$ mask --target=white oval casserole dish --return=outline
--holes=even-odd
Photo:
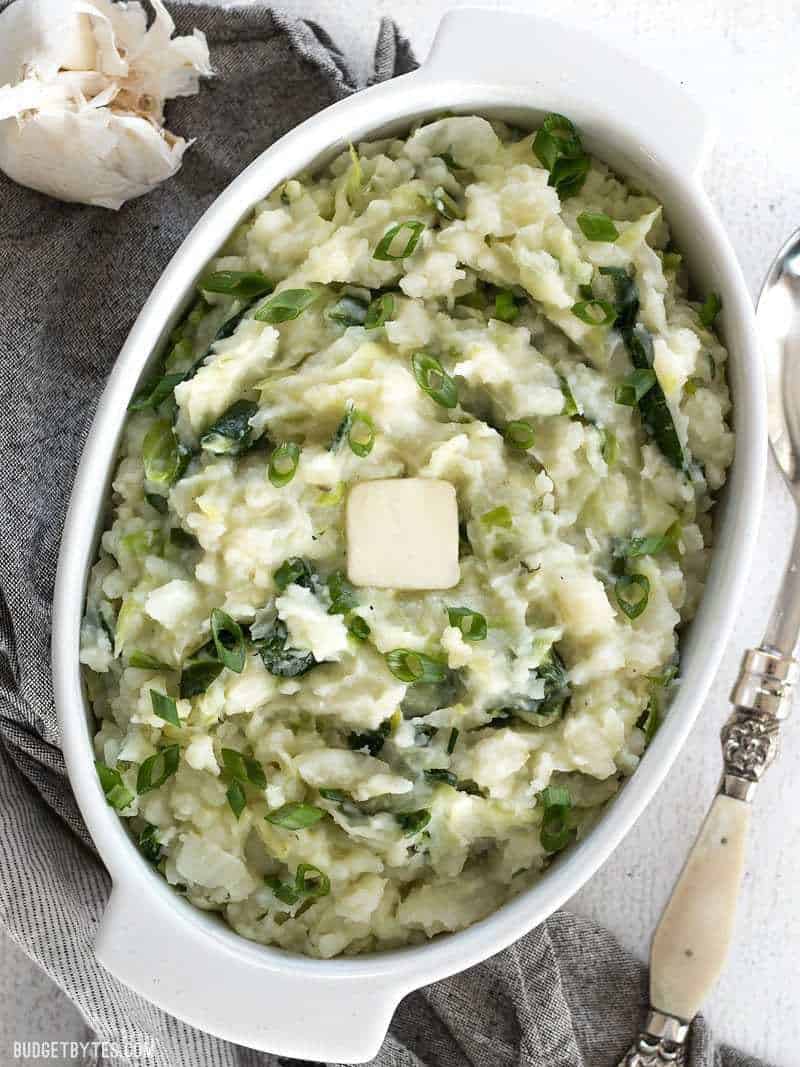
[[[159,1006],[191,1024],[229,1041],[287,1056],[315,1060],[362,1062],[376,1055],[398,1002],[407,992],[478,963],[527,933],[576,892],[613,850],[652,797],[679,752],[706,695],[734,621],[757,530],[766,460],[766,402],[755,338],[754,311],[733,251],[699,179],[711,137],[704,117],[681,90],[599,40],[556,24],[512,13],[467,8],[445,16],[428,59],[421,69],[348,98],[302,124],[261,155],[214,203],[183,242],[140,313],[101,398],[79,469],[63,534],[53,613],[54,686],[67,768],[80,809],[114,885],[96,940],[97,958],[120,980]],[[214,916],[199,911],[175,893],[141,857],[116,813],[107,805],[93,765],[92,718],[81,680],[78,643],[88,573],[94,559],[117,447],[130,396],[189,300],[198,274],[242,218],[275,186],[304,169],[322,164],[353,142],[406,129],[416,118],[445,110],[496,116],[532,129],[547,111],[564,112],[578,125],[588,150],[659,197],[699,292],[718,291],[724,300],[721,327],[730,355],[730,383],[734,400],[736,456],[717,514],[717,536],[712,566],[700,611],[683,641],[683,680],[668,716],[638,770],[589,835],[554,864],[540,882],[473,927],[417,947],[349,959],[317,960],[248,942]]]

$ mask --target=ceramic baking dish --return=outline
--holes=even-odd
[[[735,617],[757,530],[766,459],[765,394],[757,353],[753,309],[736,258],[701,182],[701,170],[711,142],[704,114],[676,86],[600,40],[558,24],[498,11],[461,9],[444,17],[429,57],[419,70],[352,96],[303,123],[259,157],[211,206],[180,247],[139,315],[103,393],[78,472],[63,535],[53,614],[54,685],[67,768],[82,813],[114,885],[97,934],[96,952],[104,966],[141,995],[187,1022],[230,1041],[288,1056],[314,1060],[362,1062],[376,1054],[398,1002],[408,992],[481,961],[523,936],[575,893],[609,855],[646,806],[676,758],[707,693]],[[683,646],[683,681],[667,718],[637,772],[586,839],[562,857],[536,885],[475,926],[417,947],[349,959],[317,960],[248,942],[218,919],[189,905],[142,859],[115,812],[106,804],[93,764],[91,715],[81,681],[77,649],[88,572],[93,562],[117,446],[130,396],[190,299],[197,276],[244,215],[275,186],[304,169],[324,163],[354,141],[406,130],[415,119],[447,111],[500,117],[532,129],[549,110],[566,114],[577,124],[588,149],[634,182],[647,186],[663,201],[677,246],[685,253],[698,293],[717,290],[723,298],[722,329],[730,354],[730,377],[735,409],[736,457],[717,515],[717,542],[706,594]]]

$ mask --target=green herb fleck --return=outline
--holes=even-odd
[[[95,766],[107,803],[117,811],[122,811],[133,801],[134,795],[125,785],[118,770],[109,767],[101,761],[95,761]]]
[[[442,682],[448,674],[446,664],[425,654],[407,649],[398,648],[387,653],[385,659],[391,673],[401,681],[411,684]]]
[[[455,408],[458,402],[458,392],[456,384],[452,377],[445,372],[440,361],[426,352],[421,351],[415,353],[412,357],[412,367],[415,379],[422,390],[428,394],[436,403],[445,408],[450,409]]]
[[[590,241],[613,242],[619,237],[619,232],[613,220],[605,213],[583,211],[577,217],[577,222],[584,236]]]
[[[285,289],[272,296],[260,306],[253,316],[256,320],[266,322],[275,325],[296,319],[317,300],[320,294],[320,290],[304,289]]]
[[[405,259],[413,253],[425,228],[425,223],[415,220],[407,220],[391,227],[383,236],[373,252],[373,258],[382,261],[396,261]],[[405,245],[398,252],[391,252],[396,238],[405,230],[409,231]]]
[[[275,448],[269,460],[267,473],[270,482],[277,488],[283,488],[292,481],[298,468],[301,451],[300,446],[293,442],[283,441]]]
[[[153,713],[159,718],[171,725],[176,726],[180,726],[180,720],[178,714],[175,700],[163,694],[156,690],[151,689],[150,694]]]
[[[241,673],[244,668],[246,657],[246,651],[244,635],[240,626],[231,616],[219,609],[214,609],[211,616],[211,629],[212,637],[218,658],[223,665],[235,673]]]
[[[266,814],[265,819],[272,824],[288,830],[300,830],[313,825],[325,816],[326,812],[322,809],[313,805],[301,803],[287,803],[281,807]]]

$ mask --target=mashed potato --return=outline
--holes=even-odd
[[[692,303],[658,203],[588,158],[568,121],[554,115],[533,135],[476,117],[451,117],[421,125],[406,139],[366,143],[345,153],[320,175],[289,181],[264,201],[210,267],[194,306],[172,337],[162,368],[132,404],[113,485],[113,512],[92,574],[82,635],[82,659],[97,720],[96,756],[106,798],[128,821],[144,855],[198,907],[217,910],[246,938],[321,957],[411,943],[476,922],[540,876],[554,856],[585,831],[636,765],[665,708],[677,666],[677,630],[695,612],[708,562],[712,503],[732,457],[725,351],[711,329],[719,302]],[[440,478],[456,488],[460,526],[460,582],[454,589],[413,593],[347,584],[344,511],[349,487],[362,479]]]

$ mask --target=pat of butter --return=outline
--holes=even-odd
[[[454,487],[446,481],[422,478],[382,479],[357,483],[348,495],[346,525],[348,578],[354,585],[407,590],[446,589],[456,585],[460,578],[458,555],[459,546],[457,501]]]

